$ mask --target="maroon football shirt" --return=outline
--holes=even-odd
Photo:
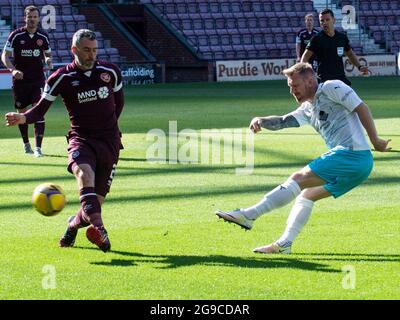
[[[54,72],[47,81],[42,98],[50,102],[54,101],[58,95],[60,95],[67,109],[69,115],[71,126],[71,134],[77,134],[82,137],[105,138],[112,138],[119,137],[118,121],[118,113],[115,102],[114,93],[122,89],[122,79],[120,70],[116,65],[101,61],[96,61],[92,69],[87,71],[80,70],[74,62]],[[34,108],[25,113],[27,122],[30,123],[39,116],[39,114],[47,111],[46,109]]]
[[[43,72],[44,51],[47,53],[51,51],[49,44],[49,37],[43,30],[37,29],[36,33],[31,34],[28,32],[26,27],[22,27],[11,32],[5,45],[4,50],[13,53],[14,59],[14,64],[15,68],[23,72],[24,76],[22,80],[14,80],[23,83],[42,82],[46,79]]]

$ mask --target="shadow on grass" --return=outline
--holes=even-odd
[[[214,188],[203,188],[200,190],[191,192],[186,189],[179,192],[167,192],[159,194],[155,194],[151,192],[147,194],[142,194],[136,195],[134,191],[130,195],[118,196],[111,196],[107,198],[106,203],[121,203],[130,202],[134,203],[138,201],[154,201],[159,200],[188,199],[205,198],[209,201],[212,202],[215,197],[226,195],[239,195],[259,193],[260,197],[277,186],[277,184],[260,183],[249,186],[234,186]],[[399,177],[375,177],[367,180],[363,185],[382,185],[399,184]],[[0,211],[23,209],[31,209],[32,205],[28,202],[22,203],[10,203],[0,204]],[[58,176],[41,177],[40,180],[44,181],[46,180],[50,181],[55,180],[60,181],[70,179],[72,177],[67,175],[62,177]],[[39,180],[36,178],[29,178],[27,179],[12,179],[12,183],[19,182],[33,182]],[[73,204],[78,203],[78,197],[76,193],[76,201],[70,200],[68,202]],[[7,183],[7,181],[0,181],[0,185]],[[132,173],[128,175],[136,176],[139,173]],[[73,195],[71,195],[71,199],[75,199]]]
[[[304,256],[306,260],[331,261],[337,261],[360,262],[391,262],[400,263],[400,254],[368,254],[362,253],[364,254],[354,253],[299,253],[295,256]]]
[[[248,258],[218,255],[209,255],[205,256],[199,255],[148,255],[139,253],[115,250],[111,250],[110,254],[117,254],[130,259],[123,259],[113,258],[107,262],[103,261],[99,262],[91,262],[93,265],[117,267],[130,267],[145,263],[154,264],[156,269],[174,269],[182,267],[187,267],[199,265],[212,267],[217,266],[251,268],[261,269],[280,268],[300,269],[310,271],[318,271],[332,273],[338,273],[343,271],[334,269],[325,264],[318,263],[300,260],[292,257],[272,256],[256,258]],[[99,250],[95,248],[77,247],[75,248],[90,250]]]

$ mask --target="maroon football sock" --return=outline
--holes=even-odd
[[[81,208],[76,215],[73,220],[69,223],[69,227],[72,228],[77,229],[89,226],[90,225],[89,220],[89,219],[85,214]]]
[[[89,223],[98,228],[104,227],[103,222],[101,216],[101,206],[98,200],[97,196],[93,187],[85,187],[80,190],[80,200],[84,214],[89,218]]]
[[[21,124],[23,125],[18,125],[21,135],[22,138],[24,143],[28,143],[29,142],[28,133],[28,125],[26,124]]]
[[[36,122],[34,125],[34,130],[36,146],[37,147],[41,148],[42,143],[45,129],[45,123],[43,119],[42,121]]]

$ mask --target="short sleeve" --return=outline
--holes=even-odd
[[[346,52],[350,50],[351,50],[350,42],[348,37],[347,36],[346,34],[345,36],[345,40],[344,51],[346,51]]]
[[[300,44],[301,43],[301,39],[300,35],[301,31],[299,31],[296,36],[296,44]]]
[[[15,51],[14,50],[14,41],[15,35],[13,31],[12,33],[10,33],[9,37],[8,37],[4,47],[4,51],[11,52]]]
[[[49,101],[55,101],[57,97],[60,93],[62,83],[61,83],[63,76],[63,74],[61,74],[56,71],[50,76],[46,82],[42,97],[43,98]]]
[[[299,124],[301,126],[305,125],[310,124],[311,113],[309,112],[310,104],[306,102],[299,106],[296,110],[292,112],[287,115],[288,116],[290,115],[295,117],[295,118]]]
[[[43,47],[43,51],[46,53],[50,53],[51,51],[50,43],[49,41],[49,37],[47,33],[43,32],[42,31],[43,38],[44,36]]]
[[[326,81],[322,89],[323,93],[330,99],[335,102],[344,106],[347,110],[351,112],[358,106],[363,102],[354,90],[350,87],[341,81],[338,80]]]
[[[116,65],[114,68],[115,73],[115,77],[114,82],[113,91],[116,92],[122,89],[122,75],[120,70]]]

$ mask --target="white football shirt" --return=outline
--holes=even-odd
[[[339,146],[353,150],[370,150],[370,147],[365,136],[363,127],[356,112],[353,112],[356,107],[360,105],[362,101],[351,87],[339,80],[329,80],[319,85],[313,102],[303,102],[300,107],[291,113],[296,119],[301,126],[307,124],[311,125],[323,138],[329,149],[332,149]]]

